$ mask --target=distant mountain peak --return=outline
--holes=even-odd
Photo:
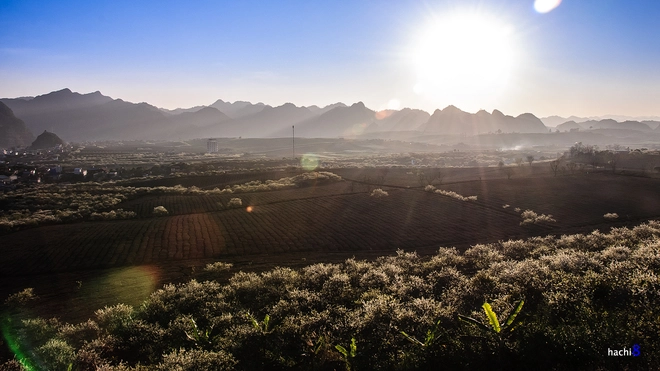
[[[442,110],[444,112],[464,112],[455,106],[451,105],[449,105]]]

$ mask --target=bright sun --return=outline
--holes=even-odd
[[[515,61],[514,50],[512,44],[512,28],[493,19],[475,14],[454,15],[436,19],[422,34],[413,52],[413,61],[417,76],[415,92],[439,103],[448,103],[467,108],[489,101],[505,87]]]

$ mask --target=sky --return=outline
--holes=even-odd
[[[65,88],[82,93],[100,91],[105,95],[133,102],[145,102],[168,109],[212,104],[216,100],[261,102],[275,106],[290,102],[300,106],[363,102],[371,109],[411,107],[429,111],[454,105],[468,112],[497,109],[514,116],[528,111],[540,117],[552,115],[597,116],[601,115],[660,116],[660,6],[659,1],[587,0],[484,0],[410,1],[406,0],[262,1],[68,1],[0,0],[0,97],[34,96]],[[543,9],[543,2],[549,2],[551,10]]]

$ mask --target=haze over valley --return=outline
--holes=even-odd
[[[395,370],[657,370],[660,363],[660,103],[660,2],[531,0],[267,1],[195,1],[23,0],[1,2],[0,7],[0,371]]]
[[[660,121],[648,120],[635,121],[630,119],[620,122],[613,119],[594,119],[571,117],[564,119],[557,116],[541,119],[529,112],[513,117],[498,110],[469,113],[451,105],[430,114],[422,110],[406,108],[376,111],[367,107],[361,102],[351,104],[337,103],[320,108],[315,106],[304,107],[289,103],[275,107],[261,103],[239,101],[231,103],[219,100],[207,106],[172,110],[160,109],[147,103],[133,103],[109,97],[97,92],[83,94],[63,89],[34,97],[6,98],[0,99],[4,107],[2,129],[6,132],[2,145],[6,147],[27,146],[36,134],[47,131],[55,133],[68,142],[144,140],[186,140],[198,138],[270,138],[291,137],[294,125],[296,136],[306,138],[394,139],[437,144],[468,143],[486,148],[525,146],[529,147],[553,145],[567,147],[578,141],[602,145],[615,142],[622,145],[645,145],[660,141]]]

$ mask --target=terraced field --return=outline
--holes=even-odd
[[[376,199],[364,193],[331,195],[267,203],[255,193],[250,211],[244,208],[215,211],[217,202],[206,196],[168,196],[163,198],[167,205],[182,205],[181,211],[202,210],[205,204],[208,211],[163,217],[107,222],[92,222],[44,227],[15,233],[5,237],[10,241],[3,259],[7,264],[2,267],[2,275],[10,275],[77,270],[148,264],[165,261],[267,254],[284,254],[293,252],[386,251],[432,247],[455,244],[467,244],[524,234],[529,232],[518,225],[519,217],[502,210],[484,208],[479,205],[417,190],[390,190],[390,197]],[[187,207],[190,203],[198,206]]]
[[[422,190],[408,171],[401,170],[385,188],[390,195],[379,199],[369,196],[368,189],[376,186],[351,181],[275,191],[216,195],[148,195],[115,206],[138,213],[138,219],[88,222],[37,227],[2,236],[2,264],[0,268],[0,294],[4,297],[25,287],[34,287],[38,294],[49,297],[48,312],[64,316],[70,315],[69,299],[79,304],[92,301],[96,307],[120,301],[140,300],[150,289],[164,283],[192,277],[195,268],[216,260],[238,263],[239,269],[268,269],[274,265],[302,264],[306,262],[341,260],[351,256],[363,258],[388,254],[397,249],[432,254],[441,246],[456,246],[461,249],[480,243],[539,235],[586,232],[660,217],[660,180],[602,174],[558,177],[548,176],[532,176],[527,178],[478,180],[479,174],[473,174],[473,180],[452,182],[439,187],[467,196],[478,195],[477,201],[463,201]],[[98,277],[113,277],[131,267],[139,268],[138,279],[115,280],[130,297],[114,298],[103,290],[79,291],[80,282],[107,282]],[[515,207],[553,215],[558,222],[520,227],[521,218]],[[165,206],[169,212],[169,216],[153,217],[154,206]],[[345,175],[363,176],[375,178],[378,170],[372,169]],[[242,198],[243,207],[227,208],[228,200],[234,197]],[[621,217],[613,221],[603,219],[603,213],[616,212]],[[150,282],[146,289],[131,290],[132,285]],[[196,185],[192,177],[188,185]]]
[[[136,212],[139,217],[153,217],[153,207],[163,206],[167,209],[170,215],[175,215],[219,211],[227,209],[229,200],[236,197],[241,199],[244,206],[278,203],[311,198],[315,198],[354,193],[365,188],[360,186],[354,186],[352,191],[350,182],[341,182],[315,187],[297,188],[266,192],[259,192],[216,195],[175,195],[147,196],[119,204],[117,207]]]
[[[618,213],[620,221],[635,221],[660,216],[660,182],[656,179],[615,175],[608,173],[596,174],[553,177],[533,177],[514,179],[496,179],[485,182],[465,182],[449,184],[441,188],[467,195],[477,195],[480,201],[494,207],[501,207],[507,203],[512,208],[530,209],[539,213],[552,214],[557,221],[557,226],[564,228],[602,223],[604,213]]]

